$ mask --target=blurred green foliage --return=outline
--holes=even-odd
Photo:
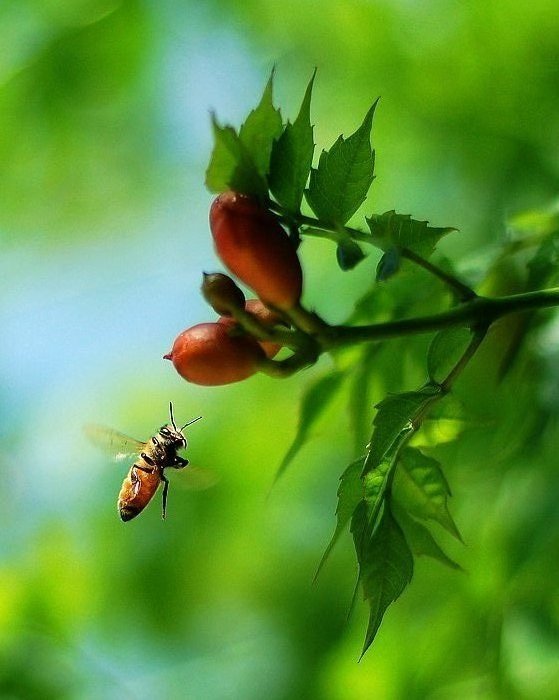
[[[368,206],[375,214],[392,209],[458,229],[439,246],[473,283],[486,276],[486,293],[517,292],[530,285],[526,253],[500,261],[496,244],[511,242],[505,224],[511,214],[541,207],[557,196],[559,116],[559,16],[554,2],[355,2],[152,2],[137,0],[23,0],[0,5],[0,237],[2,241],[0,387],[3,486],[0,513],[0,696],[7,698],[126,698],[390,700],[553,699],[559,686],[558,481],[555,446],[559,437],[556,326],[539,322],[517,350],[508,375],[499,382],[504,353],[520,335],[521,318],[507,319],[496,328],[455,389],[457,407],[421,430],[422,445],[442,463],[455,492],[449,507],[468,547],[444,539],[450,554],[468,573],[420,561],[409,589],[388,615],[370,654],[357,664],[366,612],[360,602],[346,623],[355,573],[350,538],[341,538],[316,587],[310,581],[333,528],[337,478],[369,438],[373,407],[387,392],[413,389],[425,379],[428,338],[403,339],[346,353],[337,363],[360,363],[342,400],[331,403],[313,428],[316,438],[299,454],[267,500],[274,472],[295,434],[298,410],[293,397],[330,366],[326,360],[315,370],[282,381],[259,377],[231,387],[204,389],[183,384],[160,359],[180,329],[211,317],[197,294],[200,271],[217,267],[206,234],[208,198],[203,182],[211,135],[209,108],[233,123],[253,104],[275,62],[277,101],[294,120],[309,73],[318,66],[312,120],[319,149],[330,147],[340,130],[352,134],[374,97],[382,95],[375,117],[376,176]],[[181,419],[205,415],[189,432],[189,458],[219,475],[218,485],[201,493],[181,489],[181,474],[172,475],[168,521],[162,524],[157,503],[128,526],[119,523],[114,503],[125,469],[93,455],[81,437],[80,425],[93,419],[145,439],[164,422],[169,398]],[[310,240],[303,245],[307,302],[335,323],[351,314],[359,323],[437,310],[436,284],[418,272],[393,279],[368,294],[379,256],[372,255],[353,272],[338,271],[330,243]],[[363,437],[354,441],[347,428],[350,420]]]

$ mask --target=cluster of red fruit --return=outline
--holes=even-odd
[[[231,278],[219,273],[204,276],[202,288],[205,297],[221,316],[216,322],[202,323],[185,330],[176,338],[171,352],[163,357],[172,361],[179,374],[189,381],[200,385],[219,385],[243,380],[255,373],[266,359],[274,357],[281,347],[276,343],[257,339],[238,326],[239,309],[249,314],[262,326],[270,328],[284,322],[282,314],[299,305],[302,289],[302,271],[295,247],[275,215],[253,198],[234,192],[226,192],[215,198],[210,211],[210,226],[217,254],[230,272],[258,295],[258,299],[245,300],[244,295]]]

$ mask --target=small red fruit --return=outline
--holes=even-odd
[[[264,303],[283,310],[291,309],[298,304],[302,291],[302,271],[295,247],[273,213],[265,208],[255,199],[245,195],[229,191],[218,196],[213,202],[210,212],[210,225],[217,253],[228,269],[257,294]]]
[[[277,325],[285,325],[280,315],[266,307],[259,299],[248,299],[245,304],[245,310],[254,316],[262,325],[270,327]],[[275,357],[281,348],[280,344],[269,341],[258,341],[260,345],[269,359]],[[228,329],[238,324],[232,317],[222,316],[218,319],[218,323],[225,325]]]
[[[247,336],[230,336],[227,331],[227,326],[220,323],[201,323],[182,332],[176,339],[171,352],[163,357],[172,361],[178,373],[189,382],[207,386],[226,384],[243,380],[257,372],[260,361],[265,357],[265,353],[256,340]]]
[[[203,282],[201,288],[202,293],[204,297],[216,312],[225,316],[230,316],[234,309],[244,309],[245,305],[245,297],[242,291],[231,278],[224,274],[220,273],[203,273]]]

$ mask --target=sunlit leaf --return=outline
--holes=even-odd
[[[265,180],[259,172],[247,148],[233,127],[229,126],[221,126],[213,115],[212,123],[214,138],[214,146],[211,158],[206,174],[206,185],[211,192],[219,193],[231,189],[245,194],[263,198],[267,192],[267,186]]]
[[[330,404],[341,387],[345,376],[345,372],[331,372],[316,381],[308,387],[302,399],[297,433],[291,445],[279,466],[275,476],[275,481],[279,478],[293,459],[309,438],[312,429]]]
[[[318,218],[331,223],[345,224],[358,209],[365,199],[374,177],[374,152],[371,147],[370,139],[373,117],[378,99],[368,111],[362,124],[347,140],[340,136],[329,151],[322,151],[317,168],[311,171],[309,188],[306,193],[307,201]]]
[[[439,228],[429,226],[427,221],[419,221],[412,219],[410,215],[398,214],[392,210],[380,215],[373,215],[366,220],[371,232],[373,243],[383,250],[387,251],[395,247],[400,249],[406,248],[424,257],[428,257],[433,251],[439,240],[445,235],[457,229],[451,227]]]
[[[332,550],[342,532],[349,522],[355,510],[364,496],[363,483],[361,479],[361,472],[363,468],[363,458],[360,458],[349,465],[340,478],[340,482],[337,493],[338,499],[336,511],[337,524],[332,537],[321,559],[314,578],[316,579]]]
[[[305,93],[298,116],[292,124],[288,122],[283,132],[273,144],[270,163],[269,182],[270,190],[278,202],[289,212],[295,214],[299,212],[302,199],[311,168],[314,149],[313,128],[310,122],[310,108],[313,85],[315,74],[313,74]]]
[[[429,375],[433,382],[442,382],[448,375],[462,355],[470,342],[472,337],[471,331],[467,328],[463,327],[455,327],[446,329],[435,335],[430,345],[427,356],[427,363]]]
[[[266,177],[269,171],[272,148],[274,141],[282,132],[283,125],[280,111],[273,106],[273,71],[266,85],[260,102],[256,108],[252,110],[240,129],[239,136],[241,141],[252,158],[256,168],[261,176]]]
[[[372,642],[378,630],[385,612],[389,605],[397,599],[411,580],[413,573],[413,557],[400,527],[391,514],[389,507],[385,507],[378,521],[372,524],[369,522],[367,508],[363,501],[357,508],[352,518],[351,525],[359,566],[359,575],[363,590],[364,598],[369,606],[369,621],[361,657],[365,653]]]
[[[447,499],[450,494],[450,489],[439,463],[434,459],[423,454],[419,449],[407,447],[401,451],[397,468],[394,476],[393,489],[394,496],[410,515],[423,520],[432,520],[437,522],[456,538],[462,541],[461,536],[449,512]]]

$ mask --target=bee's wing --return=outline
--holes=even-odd
[[[145,443],[138,441],[133,438],[105,426],[94,424],[89,424],[84,427],[84,432],[92,444],[99,448],[114,459],[119,460],[129,459],[135,457],[145,449]]]
[[[174,483],[179,485],[180,488],[199,491],[213,487],[219,480],[215,472],[207,468],[196,466],[190,464],[184,469],[179,470],[177,474],[173,476]]]

